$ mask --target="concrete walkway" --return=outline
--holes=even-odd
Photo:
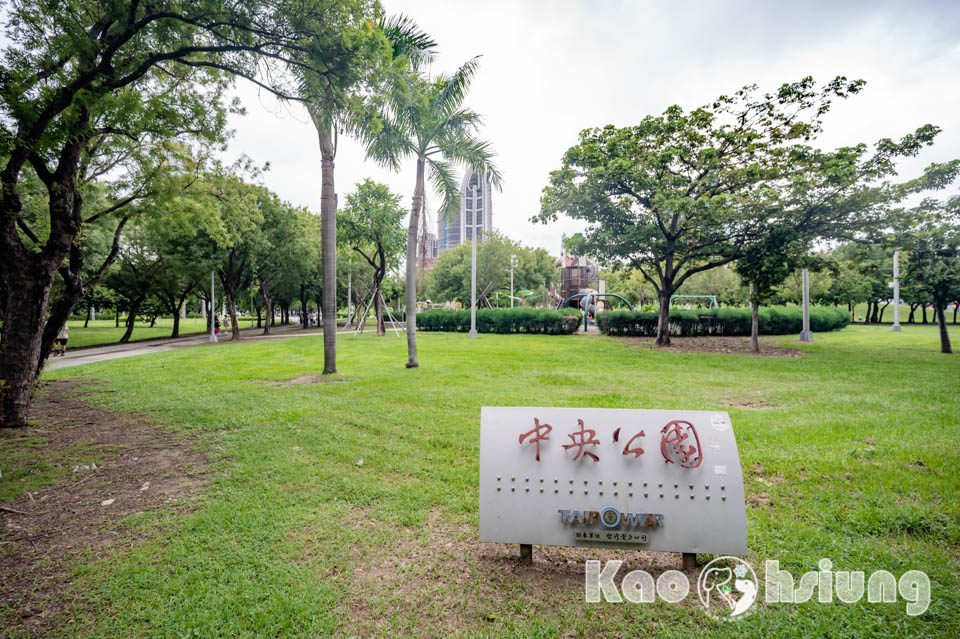
[[[44,369],[51,370],[85,364],[182,348],[200,346],[215,346],[209,342],[209,334],[203,333],[177,338],[155,339],[131,342],[124,344],[112,344],[87,348],[69,349],[65,356],[50,357]],[[274,326],[270,335],[262,335],[262,329],[241,329],[240,333],[243,341],[259,341],[264,339],[315,336],[322,336],[323,332],[302,329],[298,323],[287,326]],[[218,345],[230,342],[230,333],[220,333]]]

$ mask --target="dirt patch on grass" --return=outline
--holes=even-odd
[[[693,352],[749,355],[767,357],[799,357],[803,354],[801,349],[778,347],[773,345],[771,339],[759,339],[760,353],[755,353],[752,349],[750,337],[729,337],[717,336],[715,337],[671,337],[671,345],[667,347],[656,347],[655,338],[631,337],[615,338],[632,346],[642,348],[648,348],[676,352]]]
[[[729,398],[721,401],[722,404],[730,407],[750,409],[758,409],[770,407],[772,405],[762,399],[748,398]]]
[[[407,531],[388,548],[355,548],[351,563],[354,569],[335,574],[353,594],[343,601],[343,619],[337,635],[355,637],[409,636],[424,637],[444,637],[475,633],[481,628],[493,636],[506,633],[518,617],[550,619],[560,613],[578,618],[590,617],[592,626],[606,627],[605,616],[614,624],[623,624],[623,612],[616,606],[593,606],[588,616],[584,599],[585,560],[623,560],[617,581],[631,570],[644,569],[656,578],[666,570],[680,569],[680,554],[674,553],[535,546],[533,565],[525,566],[518,561],[519,546],[478,542],[475,527],[445,522],[435,509],[421,530]],[[634,626],[636,636],[650,635],[656,629],[654,625]],[[696,571],[687,575],[695,584]]]
[[[316,384],[340,382],[348,381],[343,378],[331,377],[330,375],[316,374],[307,374],[289,380],[279,381],[264,381],[262,385],[271,386],[277,386],[286,387],[303,384]]]
[[[198,492],[203,487],[204,456],[192,450],[194,445],[137,415],[111,413],[84,403],[82,398],[90,383],[66,380],[47,383],[37,394],[30,413],[30,426],[24,430],[0,430],[0,438],[9,450],[17,451],[19,446],[31,446],[32,464],[45,459],[68,474],[55,484],[29,492],[3,507],[20,512],[0,511],[0,627],[15,629],[29,636],[40,636],[69,622],[64,599],[69,595],[73,566],[79,559],[88,562],[105,558],[117,548],[134,543],[133,534],[122,529],[121,520],[129,515],[175,506],[171,503]],[[66,452],[81,446],[101,459],[96,468],[73,468]],[[5,481],[18,467],[16,458],[4,466]]]

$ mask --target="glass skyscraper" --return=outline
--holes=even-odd
[[[457,246],[463,241],[471,241],[475,235],[483,241],[484,233],[492,230],[492,217],[491,184],[481,175],[476,174],[468,167],[462,182],[459,214],[452,212],[443,213],[439,216],[437,238],[440,251]]]

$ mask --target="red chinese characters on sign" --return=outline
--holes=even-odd
[[[628,441],[623,450],[623,455],[627,456],[633,454],[637,458],[644,454],[644,449],[639,446],[631,447],[634,442],[640,438],[645,437],[645,432],[642,430],[636,434]]]
[[[572,443],[563,445],[564,450],[576,447],[578,449],[576,455],[572,458],[575,462],[582,454],[591,458],[596,462],[599,462],[599,457],[595,454],[585,450],[585,446],[590,445],[599,445],[600,442],[596,439],[596,430],[586,428],[582,419],[577,419],[580,430],[567,435],[571,438]],[[576,437],[579,436],[579,441]]]
[[[675,420],[668,423],[661,431],[661,452],[667,463],[676,463],[685,468],[697,468],[703,460],[700,442],[695,428],[690,422],[682,420]]]
[[[535,425],[533,429],[520,435],[519,439],[519,443],[523,445],[525,438],[530,437],[529,443],[534,443],[536,446],[536,460],[540,462],[540,441],[549,440],[549,434],[552,430],[552,426],[548,424],[540,424],[539,419],[534,418]]]

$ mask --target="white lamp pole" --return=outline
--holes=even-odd
[[[514,271],[516,263],[516,256],[511,254],[510,263],[510,307],[513,308],[514,306]]]
[[[800,341],[805,342],[813,342],[813,336],[810,327],[809,304],[809,274],[808,269],[802,269],[802,294],[803,316],[803,321],[802,332],[800,337]]]
[[[902,330],[899,317],[900,305],[899,265],[899,251],[895,251],[893,258],[893,281],[889,285],[893,288],[894,298],[894,321],[892,331],[899,332]]]
[[[214,344],[218,341],[215,329],[215,321],[216,317],[215,310],[215,276],[214,271],[211,271],[210,307],[210,334],[209,341]]]
[[[469,333],[469,338],[477,338],[478,335],[476,327],[477,293],[477,244],[478,240],[477,233],[477,228],[474,224],[473,228],[471,267],[471,327]]]

